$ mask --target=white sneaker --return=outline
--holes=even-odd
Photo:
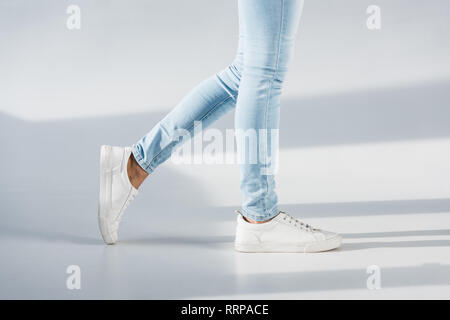
[[[249,252],[303,252],[303,253],[327,251],[340,247],[342,238],[338,234],[313,228],[311,226],[299,221],[286,213],[281,211],[278,215],[268,222],[261,224],[254,224],[247,222],[238,210],[235,246],[236,251]]]
[[[127,173],[127,165],[128,159],[131,153],[131,148],[127,147],[124,148],[102,145],[100,155],[100,185],[98,215],[99,227],[104,241],[108,244],[113,244],[117,241],[118,235],[118,228],[123,214],[125,210],[138,193],[138,190],[132,186]]]

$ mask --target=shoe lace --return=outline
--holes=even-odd
[[[310,225],[303,222],[293,217],[289,214],[283,211],[281,211],[279,212],[283,214],[283,218],[282,219],[290,224],[292,224],[296,227],[301,229],[302,230],[310,232],[312,232],[316,229]]]

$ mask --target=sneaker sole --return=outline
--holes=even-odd
[[[253,244],[241,244],[235,243],[235,250],[240,252],[253,253],[312,253],[328,251],[339,248],[342,242],[342,236],[337,235],[329,239],[315,242],[301,244],[297,245],[287,244],[275,244],[271,243]]]
[[[111,151],[111,146],[103,145],[102,144],[100,152],[100,190],[99,195],[98,218],[98,223],[100,232],[105,243],[110,244],[114,244],[115,242],[114,238],[111,234],[106,218],[104,218],[104,213],[106,209],[106,204],[108,197],[108,193],[110,193],[111,188],[107,188],[112,184],[111,164],[107,160],[109,155]],[[111,198],[111,194],[109,194],[109,198]]]

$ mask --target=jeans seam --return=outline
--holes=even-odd
[[[265,120],[265,129],[268,130],[268,109],[271,92],[272,92],[273,84],[278,74],[279,60],[281,48],[281,37],[283,24],[284,14],[284,0],[281,0],[281,13],[279,31],[277,49],[277,53],[275,67],[275,71],[270,81],[268,90],[264,116]],[[265,212],[266,210],[267,195],[269,192],[269,185],[268,176],[269,175],[265,174],[265,180],[266,184],[265,187],[266,191],[266,195],[263,200],[263,206]],[[265,150],[264,155],[264,165],[267,165],[267,161],[268,153],[267,143],[264,144],[263,143]],[[266,137],[266,142],[267,142],[267,136]],[[267,131],[266,134],[267,135]]]
[[[222,88],[229,96],[231,98],[234,100],[236,100],[236,97],[227,89],[225,84],[223,80],[216,74],[215,76],[219,84]]]
[[[151,173],[155,170],[149,166],[151,165],[147,163],[140,154],[137,149],[137,147],[135,144],[132,149],[132,153],[134,156],[139,165],[148,173],[150,174]]]

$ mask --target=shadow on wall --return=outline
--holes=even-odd
[[[4,225],[11,223],[18,225],[25,220],[29,223],[31,218],[38,225],[47,219],[55,218],[63,220],[70,216],[75,217],[71,223],[81,226],[86,225],[82,217],[88,212],[96,211],[97,202],[98,158],[100,144],[131,145],[165,115],[157,113],[37,122],[28,122],[0,113],[0,147],[3,151],[0,169],[0,190],[2,199],[0,210],[7,218]],[[318,145],[327,145],[431,138],[450,137],[450,127],[447,122],[450,117],[450,80],[416,86],[321,96],[283,102],[281,122],[281,148],[295,148]],[[191,178],[177,174],[166,168],[155,172],[151,181],[144,185],[145,192],[158,196],[139,201],[136,205],[143,211],[150,206],[155,210],[163,210],[170,216],[193,214],[191,209],[205,205],[202,195],[206,193],[204,188]],[[314,216],[327,215],[338,212],[349,214],[360,214],[361,210],[371,214],[390,207],[396,212],[429,212],[437,207],[449,211],[449,199],[437,199],[393,203],[347,204],[300,205],[300,215],[303,211],[313,212]],[[229,113],[215,125],[218,129],[233,128],[233,114]],[[221,213],[223,208],[217,208]]]
[[[0,113],[0,148],[8,152],[2,154],[0,170],[0,210],[3,220],[0,226],[0,235],[38,238],[45,241],[66,241],[78,243],[101,243],[97,228],[97,216],[99,148],[101,144],[127,145],[131,144],[160,118],[160,114],[154,115],[112,117],[42,122],[27,122]],[[203,187],[194,180],[166,168],[153,174],[151,183],[144,183],[143,188],[151,197],[142,197],[129,208],[136,215],[147,216],[151,213],[163,212],[169,218],[181,213],[179,208],[185,208],[185,214],[194,216],[193,208],[203,205]]]
[[[445,81],[407,87],[391,88],[308,98],[300,101],[286,101],[281,112],[281,147],[311,146],[391,141],[449,137],[450,133],[449,121],[450,117],[450,81]]]
[[[387,88],[313,97],[297,100],[287,100],[282,103],[280,127],[280,147],[291,148],[311,146],[363,143],[450,137],[450,89],[450,80],[406,87]]]
[[[280,135],[280,148],[288,148],[363,143],[450,137],[450,127],[449,123],[450,115],[450,80],[405,87],[386,88],[309,97],[298,99],[290,99],[282,100],[281,106]],[[229,113],[214,126],[221,129],[233,128],[233,114]]]

